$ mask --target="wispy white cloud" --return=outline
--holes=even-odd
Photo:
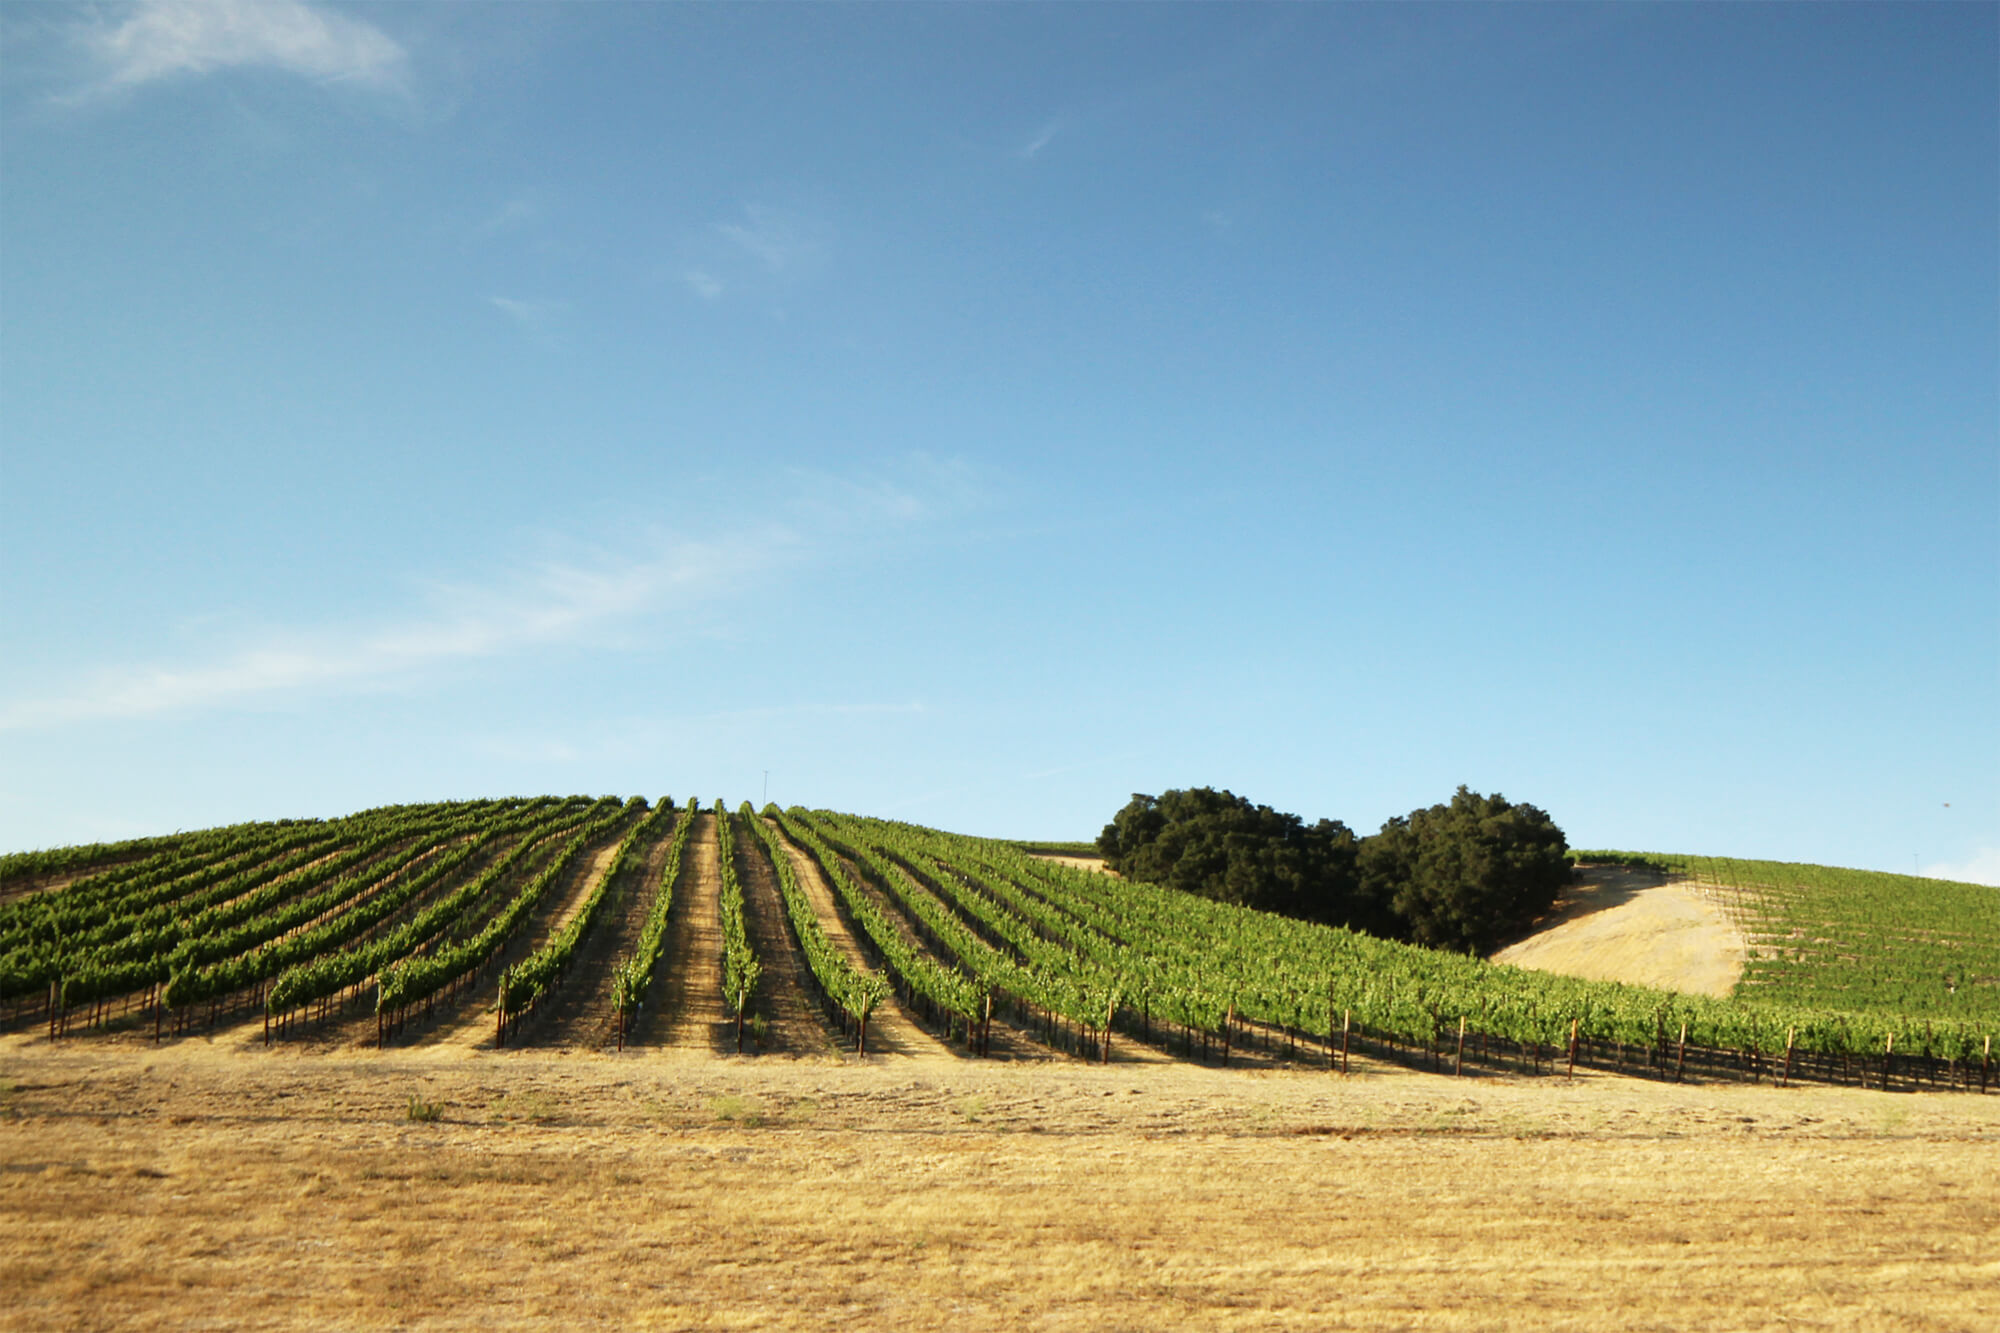
[[[73,693],[0,705],[0,732],[39,729],[95,720],[143,718],[333,689],[388,689],[418,678],[426,669],[573,643],[633,618],[722,595],[791,556],[797,544],[793,534],[775,527],[722,542],[685,542],[636,558],[606,559],[594,564],[545,564],[501,586],[445,585],[432,587],[428,613],[373,627],[292,631],[274,635],[204,664],[105,670]]]
[[[508,199],[485,217],[474,229],[473,234],[479,237],[489,237],[518,231],[540,221],[545,210],[536,198],[526,195],[517,195]]]
[[[1025,161],[1033,160],[1057,137],[1063,128],[1061,120],[1052,120],[1047,123],[1025,144],[1015,150],[1014,156]]]
[[[714,301],[722,295],[725,289],[724,284],[708,271],[698,268],[690,268],[682,274],[683,279],[694,293],[705,301]]]
[[[526,300],[495,295],[487,297],[489,304],[508,318],[525,333],[539,342],[553,342],[558,323],[568,308],[565,302]]]
[[[83,44],[97,66],[103,89],[127,89],[175,76],[203,75],[238,67],[268,67],[324,82],[345,82],[385,87],[398,85],[405,76],[408,55],[398,43],[372,24],[295,0],[142,0],[115,26],[92,25],[81,32]]]
[[[2000,847],[1982,847],[1966,860],[1958,862],[1941,862],[1924,867],[1922,873],[1925,877],[1996,886],[2000,886]]]
[[[803,219],[788,211],[750,203],[744,210],[746,220],[741,223],[716,223],[715,230],[774,274],[793,269],[819,255],[821,243],[811,235]]]
[[[548,561],[496,582],[426,584],[418,611],[371,623],[284,629],[249,635],[199,661],[119,667],[80,673],[80,685],[34,697],[0,700],[0,732],[48,730],[81,723],[177,715],[327,695],[408,688],[472,662],[546,652],[584,643],[611,646],[669,613],[736,604],[747,589],[784,571],[838,556],[891,528],[935,521],[973,502],[974,476],[953,462],[919,456],[896,467],[897,481],[798,473],[792,478],[793,498],[774,501],[776,516],[762,525],[703,540],[650,537],[635,550]]]
[[[920,522],[946,518],[978,506],[994,493],[994,480],[989,473],[958,457],[940,458],[921,451],[909,455],[896,475],[859,477],[797,467],[786,470],[801,498],[795,502],[800,512],[812,514],[831,527],[849,524],[868,525],[881,522]]]

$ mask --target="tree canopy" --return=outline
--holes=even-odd
[[[1565,836],[1543,810],[1460,787],[1451,801],[1387,820],[1377,834],[1359,840],[1341,821],[1322,819],[1308,827],[1300,818],[1213,788],[1173,789],[1157,797],[1137,793],[1103,830],[1096,844],[1111,868],[1123,875],[1227,902],[1365,930],[1374,934],[1452,950],[1486,952],[1548,910],[1569,875]]]
[[[1342,823],[1325,819],[1308,828],[1297,815],[1283,813],[1222,790],[1200,788],[1168,791],[1158,798],[1137,793],[1100,835],[1097,845],[1109,864],[1121,874],[1232,903],[1310,919],[1339,922],[1356,882],[1355,835]]]
[[[1361,896],[1379,920],[1384,913],[1396,923],[1397,937],[1432,947],[1486,953],[1548,910],[1571,874],[1564,835],[1547,814],[1534,806],[1511,804],[1502,795],[1482,796],[1461,785],[1451,801],[1388,820],[1377,834],[1363,840],[1359,853]]]

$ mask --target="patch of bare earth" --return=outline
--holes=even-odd
[[[1110,871],[1101,857],[1093,857],[1052,854],[1033,853],[1032,855],[1037,859],[1078,869],[1116,875]]]
[[[764,1052],[794,1055],[837,1055],[841,1048],[839,1033],[826,1019],[807,982],[804,963],[789,935],[780,891],[763,843],[746,829],[735,840],[739,873],[743,888],[745,927],[762,966],[757,996],[750,1007],[766,1020],[766,1037],[761,1048]]]
[[[1745,941],[1720,906],[1696,885],[1642,869],[1602,866],[1580,869],[1577,881],[1533,934],[1493,955],[1493,961],[1593,980],[1608,980],[1717,997],[1729,995],[1744,971]]]
[[[670,911],[667,949],[659,964],[661,974],[654,989],[658,1003],[651,1015],[643,1012],[630,1040],[642,1045],[661,1045],[681,1054],[706,1055],[724,1050],[725,1028],[733,1050],[733,1024],[728,1022],[722,996],[719,845],[714,813],[697,812],[679,885]]]
[[[898,1330],[1299,1329],[1980,1329],[2000,1326],[2000,1097],[1659,1084],[1609,1077],[1459,1080],[1358,1064],[1355,1075],[1042,1063],[677,1060],[654,1053],[461,1052],[424,1048],[315,1057],[292,1049],[251,1056],[193,1040],[157,1052],[15,1035],[0,1039],[0,1324],[17,1329],[894,1328]]]

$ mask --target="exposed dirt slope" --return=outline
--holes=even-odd
[[[739,870],[744,892],[745,924],[760,962],[761,974],[754,1010],[766,1019],[769,1032],[762,1048],[764,1052],[795,1055],[836,1054],[842,1049],[838,1031],[827,1021],[804,976],[805,964],[791,938],[775,874],[761,841],[746,829],[736,839]]]
[[[631,1039],[643,1045],[657,1044],[682,1053],[707,1054],[724,1050],[726,1028],[728,1049],[734,1050],[733,1024],[729,1023],[722,998],[719,849],[714,812],[699,812],[686,852],[682,878],[671,910],[668,948],[659,965],[658,1005],[648,1022],[642,1023]]]
[[[1617,981],[1710,996],[1728,996],[1743,973],[1745,941],[1721,909],[1687,882],[1667,879],[1655,872],[1621,867],[1594,867],[1581,870],[1578,884],[1566,893],[1552,917],[1532,935],[1493,955],[1494,961],[1588,979]]]

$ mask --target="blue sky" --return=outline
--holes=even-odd
[[[0,847],[27,847],[410,800],[551,791],[761,797],[859,811],[988,835],[1089,838],[1132,793],[1207,783],[1363,830],[1466,785],[1544,806],[1578,844],[1770,857],[2000,879],[2000,11],[1991,6],[352,6],[219,2],[0,8],[0,594]]]

